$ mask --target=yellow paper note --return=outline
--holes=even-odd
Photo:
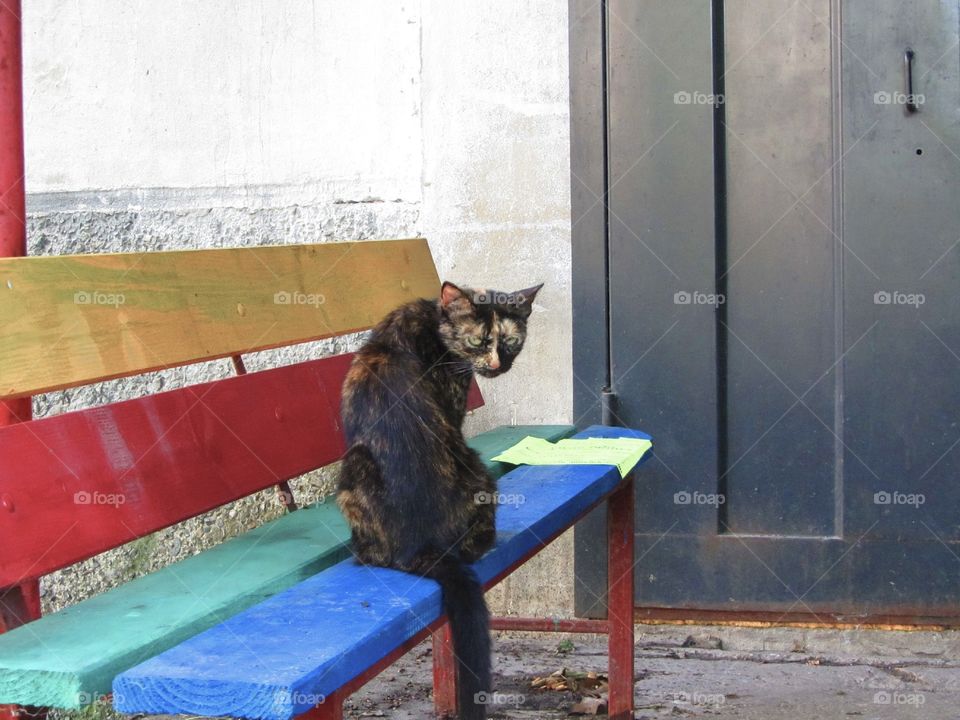
[[[651,440],[628,438],[601,438],[567,439],[552,443],[544,439],[528,436],[512,447],[492,459],[515,465],[525,464],[531,465],[595,464],[604,465],[615,465],[623,478],[633,468],[652,447]]]

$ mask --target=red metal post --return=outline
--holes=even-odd
[[[633,719],[634,697],[634,629],[633,608],[634,586],[634,506],[633,477],[629,475],[620,489],[610,496],[607,507],[608,537],[608,611],[609,701],[608,714],[611,720]]]
[[[21,0],[3,0],[0,4],[0,257],[21,256],[26,254],[26,213],[25,209],[22,62]],[[40,616],[39,580],[26,578],[20,586],[0,590],[0,632],[7,631]],[[16,400],[0,401],[0,427],[31,419],[31,398],[21,398]],[[0,720],[21,717],[21,709],[14,706],[0,706]]]
[[[19,256],[26,254],[23,123],[21,0],[4,0],[0,5],[0,257]],[[39,616],[39,585],[37,579],[29,579],[16,588],[0,589],[0,632],[11,629]],[[31,416],[31,401],[29,397],[0,403],[0,426],[28,420]],[[0,706],[0,719],[19,717],[19,711],[15,706]]]
[[[22,88],[22,66],[20,0],[5,0],[0,6],[0,256],[13,256],[25,254],[25,216]]]
[[[455,717],[457,712],[456,661],[454,651],[451,631],[449,623],[445,622],[432,633],[433,682],[434,702],[435,712],[438,718]]]
[[[0,5],[0,257],[21,256],[26,254],[23,124],[20,0],[4,0]],[[0,426],[30,419],[31,403],[29,397],[0,403]]]

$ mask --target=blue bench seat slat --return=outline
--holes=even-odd
[[[442,596],[436,582],[389,569],[363,567],[350,558],[119,675],[114,682],[114,705],[121,712],[172,713],[285,720],[310,708],[440,617]],[[617,488],[620,473],[610,465],[518,467],[500,479],[500,493],[521,501],[498,506],[497,546],[475,566],[485,584],[503,573],[552,536],[567,528],[583,511]],[[649,437],[634,430],[592,427],[576,436]]]

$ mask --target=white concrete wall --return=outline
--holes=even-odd
[[[442,276],[455,281],[511,289],[546,282],[533,315],[530,342],[511,374],[483,385],[488,405],[468,421],[472,432],[505,423],[570,422],[571,414],[570,284],[566,0],[409,0],[202,0],[38,0],[24,3],[29,240],[31,253],[75,253],[428,236]],[[234,533],[275,512],[268,497],[223,510],[216,522],[199,520],[138,547],[121,550],[45,582],[47,606],[55,607],[219,540],[223,523]],[[572,609],[572,554],[569,536],[498,591],[494,602],[502,611],[563,613]],[[39,415],[228,374],[224,362],[38,398]]]
[[[418,3],[403,4],[370,0],[328,2],[252,0],[45,0],[24,3],[27,135],[26,147],[31,192],[125,188],[181,188],[329,183],[343,201],[376,198],[415,200],[421,198],[420,67],[420,20]]]

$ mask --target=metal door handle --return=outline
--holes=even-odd
[[[908,113],[916,113],[919,109],[914,93],[913,72],[913,66],[915,53],[909,46],[904,52],[903,60],[904,64],[906,101],[905,106]]]

